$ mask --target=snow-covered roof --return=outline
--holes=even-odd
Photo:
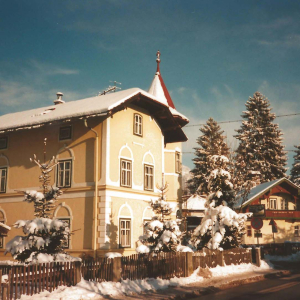
[[[202,211],[206,209],[205,204],[207,200],[198,195],[192,195],[186,202],[183,206],[183,209],[192,210],[197,210]]]
[[[134,88],[99,96],[97,96],[80,100],[67,102],[62,104],[55,105],[19,112],[4,115],[0,117],[0,133],[5,131],[21,129],[34,127],[38,127],[42,124],[54,122],[54,121],[65,120],[76,117],[82,117],[105,114],[124,103],[131,98],[140,94],[153,101],[169,108],[170,107],[154,96],[138,88]]]
[[[236,205],[235,203],[234,208],[238,208],[243,207],[247,205],[253,201],[253,200],[267,192],[268,190],[277,185],[283,182],[283,181],[287,182],[291,185],[298,189],[300,188],[297,186],[292,182],[286,178],[281,178],[276,180],[275,180],[261,184],[251,189],[251,190],[246,200],[246,201],[243,202],[243,200],[238,194]]]

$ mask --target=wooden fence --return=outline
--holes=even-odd
[[[285,256],[293,254],[300,251],[300,243],[274,243],[270,244],[265,244],[261,245],[262,251],[262,257],[267,254],[272,255],[276,255]]]
[[[235,264],[248,263],[252,263],[252,254],[251,249],[235,248],[237,249],[224,250],[224,251],[204,249],[200,251],[193,253],[193,259],[192,257],[193,265],[193,270],[195,270],[199,267],[203,268],[208,267],[210,268],[215,267],[218,265],[221,266]]]
[[[105,281],[113,281],[113,259],[105,258],[97,258],[96,260],[82,261],[81,268],[81,272],[82,276],[85,280],[92,281],[96,281],[100,282]]]
[[[72,286],[77,284],[81,279],[81,275],[86,280],[99,281],[118,281],[128,279],[133,280],[159,277],[165,279],[169,279],[173,277],[186,277],[191,275],[199,266],[203,268],[233,264],[247,263],[251,263],[251,249],[234,249],[223,251],[205,249],[194,253],[160,253],[156,255],[150,254],[145,254],[133,255],[125,257],[118,257],[113,259],[101,258],[94,260],[79,262],[62,262],[42,264],[26,266],[0,266],[0,298],[2,300],[8,300],[17,299],[24,295],[32,295],[43,291],[47,291],[51,292],[61,285]],[[260,265],[260,250],[258,247],[255,251],[257,265]]]
[[[156,255],[145,254],[141,255],[133,255],[121,258],[121,266],[122,270],[121,275],[122,279],[128,279],[132,280],[150,278],[155,278],[159,277],[165,279],[169,279],[175,276],[178,277],[185,277],[185,271],[186,257],[185,253],[159,253]]]
[[[80,281],[80,273],[77,272],[80,270],[80,262],[56,262],[52,263],[24,266],[12,266],[8,272],[8,274],[3,275],[0,269],[0,279],[1,285],[0,294],[2,300],[10,299],[17,299],[21,297],[21,295],[32,295],[46,290],[50,292],[62,285],[70,286],[75,285]]]

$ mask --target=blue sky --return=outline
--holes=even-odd
[[[268,97],[274,112],[278,115],[300,112],[300,1],[254,0],[243,1],[223,0],[150,0],[96,0],[45,1],[37,0],[0,0],[0,32],[1,36],[0,59],[0,114],[24,110],[52,104],[57,91],[64,92],[64,100],[73,100],[95,95],[111,84],[111,79],[121,82],[122,89],[137,87],[148,90],[156,69],[155,56],[157,50],[161,50],[161,73],[174,101],[176,108],[190,119],[190,124],[202,124],[211,116],[218,121],[239,120],[248,97],[258,90]],[[284,134],[284,142],[287,150],[292,150],[294,145],[300,143],[300,116],[275,119]],[[185,132],[190,140],[183,146],[184,152],[192,152],[199,132],[198,127],[186,127]],[[239,123],[222,124],[232,148],[238,144],[232,136]],[[183,164],[192,167],[193,153],[184,153]],[[291,166],[293,153],[289,152],[289,166]]]

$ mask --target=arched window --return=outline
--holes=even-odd
[[[118,219],[119,219],[119,247],[122,248],[131,248],[132,234],[132,210],[128,204],[126,203],[120,207]]]
[[[4,224],[6,223],[6,220],[4,212],[1,210],[0,211],[0,222]],[[2,249],[4,246],[4,236],[0,235],[0,248]]]
[[[54,216],[55,218],[65,222],[67,223],[70,231],[71,231],[71,229],[72,223],[71,225],[72,217],[72,213],[70,208],[71,207],[67,206],[64,202],[59,205],[58,206],[54,212]],[[70,239],[62,246],[66,249],[70,249],[71,247],[71,243]]]

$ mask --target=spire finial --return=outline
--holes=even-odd
[[[158,50],[156,54],[157,58],[156,60],[157,64],[157,72],[160,72],[159,66],[160,60],[161,62],[160,57],[160,51]]]

